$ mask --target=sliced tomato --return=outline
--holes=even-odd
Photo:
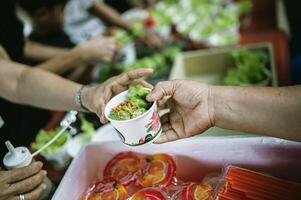
[[[141,158],[136,154],[132,152],[123,152],[118,154],[109,161],[105,168],[104,173],[104,177],[112,177],[119,181],[124,185],[128,185],[129,184],[133,181],[135,181],[135,177],[134,176],[139,169],[144,165],[144,160]]]
[[[183,188],[182,193],[182,199],[185,200],[209,200],[213,197],[212,196],[213,189],[211,185],[204,183],[198,183],[200,184],[195,183],[191,183],[189,184]]]
[[[148,188],[141,190],[135,193],[130,199],[131,200],[167,200],[166,196],[160,191],[156,189],[152,188]]]
[[[84,200],[126,200],[128,195],[124,186],[116,181],[115,179],[111,178],[106,178],[101,181],[98,181],[91,186],[88,190],[86,195],[84,198]]]
[[[174,161],[172,157],[166,154],[153,154],[155,155],[150,155],[145,157],[146,162],[142,169],[137,173],[137,176],[140,184],[144,187],[149,187],[158,186],[167,187],[171,185],[172,181],[176,174],[176,166]]]

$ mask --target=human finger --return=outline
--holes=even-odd
[[[120,84],[126,86],[132,82],[132,81],[136,79],[140,79],[140,78],[149,76],[153,73],[153,69],[149,68],[145,68],[141,69],[138,69],[127,72],[122,74],[118,76],[117,75],[116,81]]]
[[[160,118],[161,124],[165,124],[165,123],[169,122],[169,117],[168,113],[164,115]]]
[[[46,171],[43,170],[33,176],[23,180],[10,185],[9,190],[8,188],[8,193],[16,195],[17,194],[24,193],[28,192],[32,190],[42,183],[44,178],[46,175],[47,174]]]
[[[165,97],[162,99],[157,101],[158,109],[159,107],[162,111],[162,109],[166,109],[170,108],[169,103],[171,100],[169,97]]]
[[[28,200],[36,200],[40,198],[43,192],[46,188],[47,186],[44,184],[39,185],[37,188],[36,188],[28,193],[24,194],[25,199]],[[20,200],[20,196],[18,195],[14,197],[10,200]]]
[[[153,85],[152,85],[145,81],[141,79],[137,79],[139,80],[134,80],[132,83],[132,85],[140,84],[147,88],[152,89],[153,89]]]
[[[153,143],[159,144],[169,142],[174,141],[178,139],[180,139],[175,131],[176,130],[170,129],[165,132],[162,132],[161,136]]]
[[[174,81],[162,81],[164,82],[159,82],[154,88],[151,93],[147,96],[147,100],[150,101],[155,101],[160,100],[165,97],[168,96],[172,96],[174,93],[176,89],[176,82]]]
[[[10,174],[8,178],[8,183],[14,183],[32,176],[35,174],[37,174],[42,169],[43,163],[41,162],[35,162],[29,166],[20,168],[18,169],[14,169],[10,171],[9,170]]]

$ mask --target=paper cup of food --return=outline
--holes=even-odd
[[[129,146],[140,146],[155,141],[160,135],[162,131],[162,128],[159,115],[157,109],[157,102],[147,102],[146,97],[150,92],[151,90],[140,85],[136,85],[129,88],[129,90],[123,92],[117,95],[109,101],[105,108],[105,115],[107,119],[111,122],[121,139],[123,143]]]

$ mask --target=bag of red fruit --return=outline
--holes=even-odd
[[[106,178],[100,181],[96,181],[87,191],[86,194],[83,199],[86,200],[126,200],[128,196],[127,192],[124,186],[114,179],[115,178],[109,177],[111,178]]]
[[[103,175],[105,177],[112,177],[124,185],[129,195],[131,195],[145,187],[166,187],[170,186],[176,174],[176,166],[174,161],[172,157],[166,154],[156,154],[143,156],[132,152],[124,152],[118,154],[111,159],[106,166]]]

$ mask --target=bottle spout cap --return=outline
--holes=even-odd
[[[16,155],[16,151],[14,147],[11,143],[10,141],[6,141],[5,144],[8,150],[12,155]]]
[[[25,147],[20,147],[14,148],[10,141],[6,141],[5,144],[8,150],[8,151],[4,158],[3,157],[3,162],[6,168],[9,169],[13,169],[28,166],[32,161],[32,157],[30,151]]]

